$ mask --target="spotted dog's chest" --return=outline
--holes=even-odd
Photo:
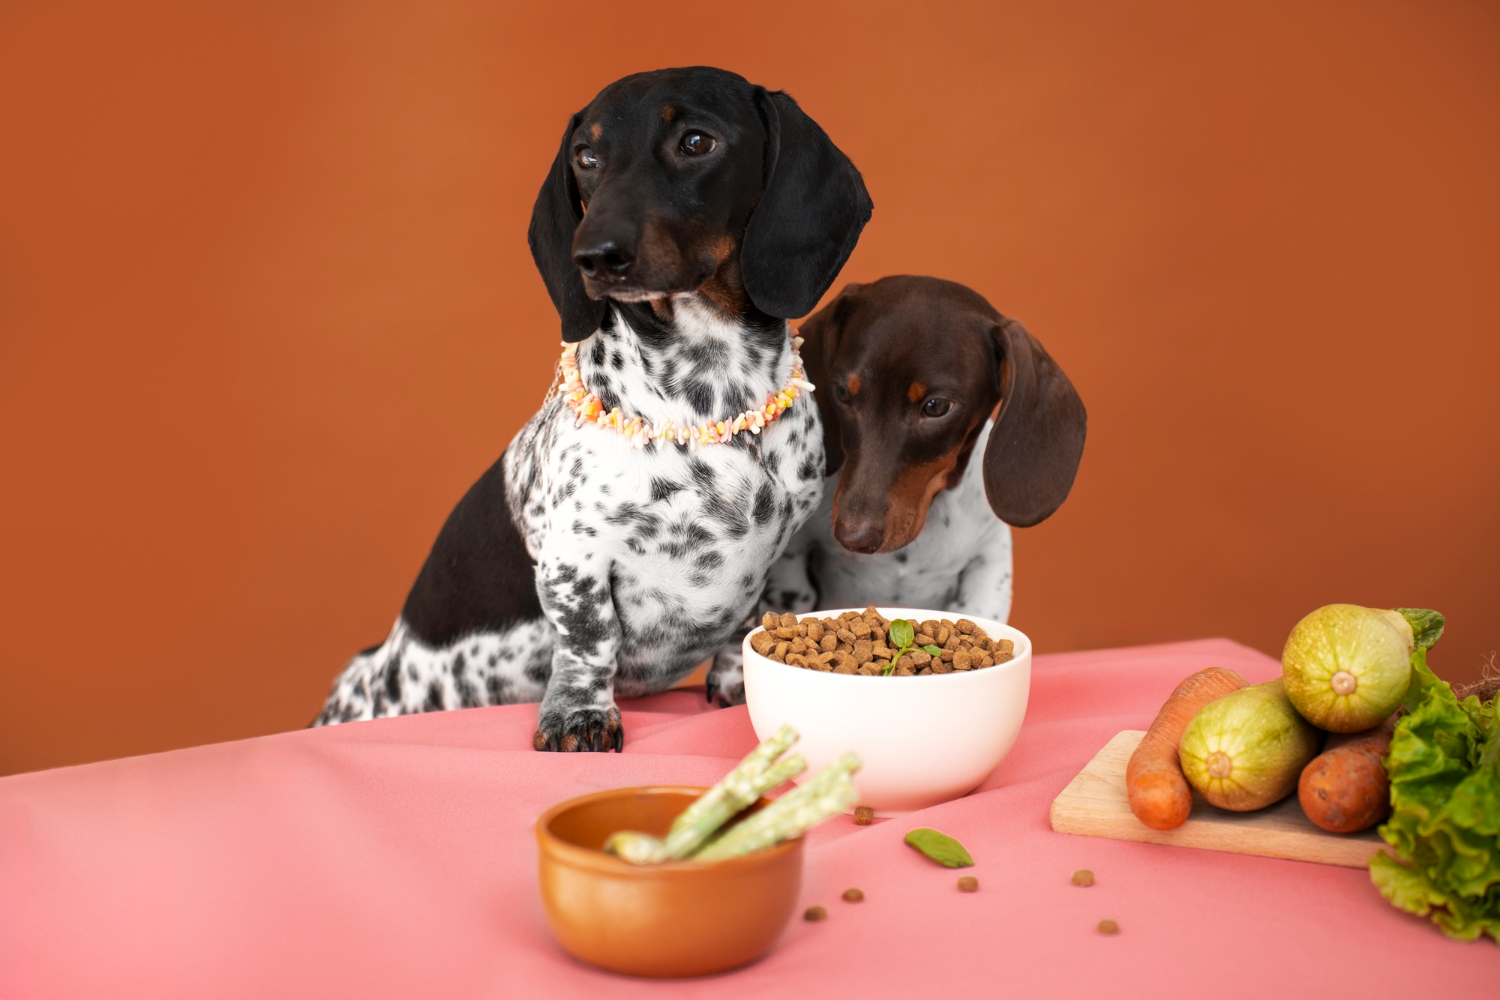
[[[587,570],[607,571],[614,608],[623,630],[615,690],[659,689],[661,672],[686,672],[717,648],[753,608],[763,590],[766,573],[793,534],[813,513],[821,497],[824,460],[816,406],[804,396],[776,422],[742,443],[709,445],[693,450],[674,445],[631,446],[620,434],[589,424],[578,426],[571,412],[555,403],[543,408],[507,451],[513,515],[534,558],[557,554]]]

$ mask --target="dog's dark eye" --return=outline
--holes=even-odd
[[[833,382],[833,392],[837,400],[842,403],[849,404],[851,397],[847,388],[841,382]]]
[[[679,151],[686,156],[700,156],[709,152],[716,146],[716,140],[703,133],[694,131],[686,134],[679,143]]]
[[[575,160],[580,167],[586,169],[591,169],[598,166],[598,161],[596,156],[590,147],[585,146],[579,148],[575,154]]]
[[[949,412],[952,403],[948,400],[937,397],[929,397],[924,401],[922,409],[923,414],[928,417],[940,417]]]

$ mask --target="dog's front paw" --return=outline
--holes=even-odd
[[[720,707],[731,707],[744,704],[745,700],[744,684],[742,675],[735,677],[720,677],[710,674],[705,683],[707,700],[712,704],[716,701]]]
[[[725,649],[718,654],[705,679],[705,689],[707,701],[711,704],[717,701],[720,707],[731,707],[745,703],[742,660],[739,647],[735,645],[734,649]]]
[[[607,752],[612,749],[619,753],[623,748],[623,728],[618,709],[583,708],[560,712],[543,712],[533,739],[534,750],[568,752],[591,751]]]

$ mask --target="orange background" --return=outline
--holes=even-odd
[[[1092,419],[1075,494],[1049,523],[1018,533],[1016,621],[1044,652],[1224,634],[1274,653],[1298,616],[1327,601],[1438,607],[1452,623],[1434,662],[1450,678],[1471,677],[1500,641],[1500,128],[1500,8],[1489,2],[917,4],[694,3],[538,7],[483,3],[5,4],[0,15],[0,421],[4,489],[0,491],[0,771],[17,771],[301,727],[350,653],[383,638],[446,513],[541,400],[556,356],[557,322],[525,246],[530,206],[567,117],[610,80],[639,69],[708,62],[793,93],[865,172],[876,215],[839,283],[913,271],[965,281],[1034,331],[1078,384]]]

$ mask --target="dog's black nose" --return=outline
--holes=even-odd
[[[634,254],[613,240],[605,240],[595,244],[583,246],[574,251],[573,257],[576,264],[585,276],[604,281],[616,281],[623,280],[631,269],[635,260]]]

